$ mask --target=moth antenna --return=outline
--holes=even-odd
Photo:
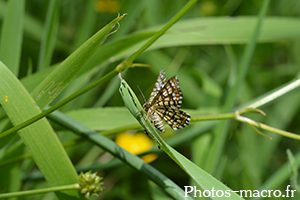
[[[138,85],[137,86],[139,90],[142,95],[145,102],[146,104],[147,101],[144,95]]]

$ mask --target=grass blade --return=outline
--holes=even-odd
[[[25,5],[25,1],[9,0],[4,21],[2,26],[0,46],[0,59],[17,77],[19,73],[19,68],[21,56],[22,41],[23,33],[23,21]]]
[[[67,58],[46,77],[43,82],[36,87],[32,93],[32,95],[37,102],[40,108],[43,109],[52,102],[55,98],[69,83],[72,80],[85,64],[98,48],[100,44],[104,41],[114,27],[116,23],[118,23],[124,16],[120,16],[112,21],[107,25],[100,30],[82,45],[74,52]]]
[[[288,179],[290,178],[291,174],[290,166],[288,161],[284,164],[265,181],[258,189],[258,191],[269,190],[275,189],[279,187],[281,186],[279,185],[285,184]],[[295,156],[295,164],[298,165],[300,164],[300,153],[298,152]],[[265,199],[261,196],[259,197],[254,198],[256,197],[251,198],[251,200],[256,200]],[[297,191],[296,195],[298,193]]]
[[[237,78],[226,99],[224,107],[222,112],[230,112],[233,108],[238,94],[242,84],[245,78],[256,44],[262,25],[263,20],[265,15],[266,15],[270,0],[266,0],[260,12],[260,14],[255,30],[254,30],[252,38],[246,48],[242,57]],[[216,173],[217,166],[220,159],[227,135],[229,124],[228,120],[220,123],[216,130],[216,135],[210,151],[208,157],[206,164],[205,169],[212,173]]]
[[[217,17],[215,18],[206,18],[184,19],[179,21],[158,40],[148,49],[151,50],[169,47],[192,45],[196,45],[245,44],[250,40],[257,21],[257,17],[238,17],[234,19],[226,17]],[[131,54],[133,49],[138,49],[162,27],[160,26],[155,26],[141,32],[137,32],[117,39],[100,47],[95,53],[95,55],[88,61],[86,66],[83,71],[89,70],[94,66],[102,64],[107,61],[107,58],[121,59]],[[258,38],[258,42],[261,43],[281,41],[291,41],[298,40],[300,33],[299,20],[294,18],[280,17],[267,17],[264,21],[264,25]]]
[[[300,87],[300,79],[295,79],[297,80],[293,80],[275,89],[269,92],[263,96],[257,99],[256,99],[248,105],[246,105],[246,107],[257,108],[261,106],[265,105],[286,94]]]
[[[47,13],[46,20],[43,31],[43,35],[42,37],[40,51],[39,55],[38,68],[39,71],[50,66],[50,64],[55,45],[58,30],[59,22],[59,0],[51,0],[53,1],[49,1],[49,4]]]
[[[16,125],[8,130],[5,131],[1,133],[0,138],[6,137],[6,136],[10,135],[10,134],[20,130],[21,129],[37,121],[48,115],[61,107],[71,101],[91,90],[100,85],[106,81],[110,79],[118,73],[118,71],[116,70],[112,70],[111,72],[107,74],[103,77],[97,81],[80,90],[61,101],[48,109],[32,117],[21,123]]]
[[[82,21],[81,20],[77,36],[73,46],[73,49],[76,49],[88,39],[92,33],[93,29],[92,28],[96,22],[97,14],[97,13],[94,8],[95,1],[87,1],[86,7],[84,11],[83,11],[84,13]]]
[[[53,186],[57,186],[75,183],[79,181],[75,170],[69,158],[63,148],[52,128],[45,118],[31,126],[18,132],[25,144],[28,148],[39,168],[43,173],[48,182]],[[2,62],[0,62],[0,103],[14,125],[19,124],[31,117],[41,113],[41,111],[35,104],[33,99],[23,86]],[[75,198],[80,199],[80,194],[76,191],[70,191],[66,192],[56,192],[58,199],[73,199]]]

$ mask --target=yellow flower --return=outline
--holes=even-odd
[[[153,147],[153,141],[147,136],[143,133],[139,133],[133,134],[129,132],[122,132],[117,135],[115,139],[116,144],[133,154],[135,155],[143,153],[149,150]],[[149,155],[142,156],[141,159],[142,159],[147,163],[149,163],[155,160],[158,156],[157,154],[147,154]]]
[[[211,1],[203,1],[200,7],[201,13],[203,13],[204,16],[211,16],[215,15],[217,11],[217,7],[216,7],[215,3],[214,3]]]
[[[121,6],[119,2],[120,1],[114,0],[97,0],[95,3],[95,9],[97,12],[101,12],[116,13],[120,10]]]

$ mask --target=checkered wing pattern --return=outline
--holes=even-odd
[[[190,120],[190,115],[183,111],[179,110],[181,106],[182,102],[182,93],[179,86],[179,82],[177,77],[173,77],[166,81],[164,74],[166,73],[162,69],[158,78],[148,103],[144,105],[147,115],[150,119],[156,128],[163,132],[165,131],[164,125],[162,119],[166,121],[172,129],[176,130],[184,127],[188,125]]]
[[[169,108],[162,107],[158,107],[157,110],[158,115],[165,120],[168,124],[173,130],[177,130],[186,126],[189,125],[190,117],[190,115],[183,111],[178,109],[177,107],[167,107]]]
[[[182,103],[182,93],[179,86],[179,82],[177,78],[178,77],[172,77],[164,86],[155,97],[151,104],[151,105],[164,106],[162,105],[170,107],[173,106],[180,108]]]
[[[150,96],[149,103],[150,105],[153,101],[153,100],[164,86],[166,83],[165,72],[163,68],[160,72],[159,77],[158,75],[157,82],[156,81],[155,86]]]

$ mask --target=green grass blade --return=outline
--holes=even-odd
[[[78,179],[76,172],[69,158],[63,148],[52,128],[45,118],[38,122],[18,132],[25,144],[29,150],[38,166],[51,186],[56,186],[77,183]],[[33,99],[23,86],[2,62],[0,62],[0,103],[14,125],[19,124],[31,117],[41,113],[41,111],[35,104]],[[80,199],[78,191],[70,191],[68,192],[58,192],[56,193],[59,199],[73,199],[75,198]]]
[[[21,188],[20,171],[21,173],[20,163],[18,162],[13,162],[15,163],[11,163],[8,165],[1,166],[0,176],[1,178],[0,187],[5,187],[7,188],[6,192],[15,192],[20,190]],[[15,141],[20,139],[18,138],[12,141],[13,145],[11,149],[5,151],[5,155],[0,159],[0,164],[4,163],[8,161],[12,158],[16,157],[22,154],[24,150],[24,144],[20,145],[20,142]]]
[[[213,186],[215,190],[229,191],[231,199],[243,199],[233,192],[231,194],[231,189],[226,186],[196,165],[175,150],[163,141],[163,140],[158,133],[156,129],[152,124],[148,118],[145,122],[146,117],[140,104],[136,96],[129,86],[125,81],[126,80],[121,79],[120,92],[126,107],[128,108],[131,113],[139,122],[148,133],[150,137],[155,140],[158,144],[180,167],[204,190],[211,190]],[[218,199],[218,197],[210,197],[213,199]]]
[[[269,6],[269,0],[266,0],[260,12],[257,24],[254,30],[253,35],[242,56],[239,69],[235,83],[231,89],[226,99],[224,107],[222,112],[230,112],[233,108],[238,94],[242,84],[243,83],[250,64],[251,59],[254,52],[257,41],[260,31],[262,27],[263,20]],[[216,132],[215,136],[214,141],[211,147],[206,164],[205,169],[212,173],[215,173],[221,156],[227,135],[229,124],[231,122],[227,120],[220,123],[215,132]]]
[[[25,5],[25,1],[13,0],[9,0],[4,20],[1,31],[0,45],[0,59],[17,77],[19,73],[20,62],[21,56],[22,41],[23,33],[23,21]]]
[[[42,112],[15,126],[1,133],[0,138],[6,137],[7,136],[37,121],[48,115],[61,107],[66,104],[82,95],[98,86],[102,84],[106,81],[110,79],[118,73],[118,71],[116,70],[112,70],[111,72],[107,74],[97,81],[80,90],[61,101],[48,109]]]
[[[50,66],[50,64],[55,45],[56,41],[59,23],[59,0],[50,0],[49,3],[46,19],[46,21],[44,27],[39,56],[38,65],[38,69],[39,71]]]
[[[20,64],[23,33],[23,22],[25,5],[25,1],[19,2],[21,1],[10,0],[12,1],[7,1],[7,5],[4,5],[4,2],[0,2],[1,11],[0,12],[3,13],[3,18],[4,18],[1,31],[0,46],[0,61],[6,64],[13,73],[18,77]],[[10,140],[10,137],[0,141],[0,148],[2,148],[5,143]]]
[[[184,19],[179,21],[147,50],[151,50],[169,47],[194,45],[245,44],[250,40],[257,21],[257,17],[238,17],[233,19],[225,17]],[[131,54],[133,50],[139,48],[161,28],[161,26],[156,26],[144,31],[131,34],[115,40],[102,46],[96,51],[94,56],[88,61],[86,66],[83,70],[89,70],[94,66],[102,64],[107,61],[107,58],[121,59]],[[280,17],[266,17],[261,32],[258,38],[258,42],[262,43],[284,41],[291,41],[298,40],[300,33],[299,20],[294,18]]]
[[[24,77],[20,80],[26,89],[30,92],[32,92],[36,87],[39,84],[54,70],[56,66],[52,66],[51,68],[48,68],[44,70],[37,72],[28,76]]]
[[[268,103],[273,101],[278,98],[283,96],[292,91],[300,87],[300,79],[295,79],[297,80],[293,80],[279,87],[274,89],[260,97],[249,103],[248,105],[244,106],[245,107],[257,108],[264,105],[268,104]]]
[[[108,131],[110,132],[114,130],[121,130],[119,129],[128,130],[125,128],[134,127],[138,128],[142,127],[139,124],[126,107],[100,107],[98,108],[85,108],[76,110],[72,110],[66,113],[66,115],[78,121],[93,130],[98,131]],[[168,139],[173,143],[177,145],[183,143],[179,141],[188,141],[196,137],[205,130],[209,130],[218,123],[215,121],[209,121],[207,122],[202,122],[200,127],[195,127],[195,133],[191,133],[194,131],[190,131],[187,133],[181,134],[177,134]],[[204,114],[204,112],[196,110],[184,110],[188,112],[188,113],[194,116]]]
[[[118,23],[124,16],[120,16],[112,21],[100,30],[95,34],[68,57],[54,70],[47,76],[43,82],[36,87],[32,93],[32,95],[38,104],[41,109],[44,109],[69,83],[72,80],[85,64],[98,48],[100,44],[104,41],[114,27],[116,23]]]
[[[36,18],[30,15],[25,12],[24,19],[24,32],[26,36],[28,36],[35,41],[39,42],[42,40],[43,30],[43,24]],[[69,48],[68,44],[65,41],[59,40],[59,38],[58,37],[56,44],[56,48],[69,52]],[[1,0],[0,3],[0,18],[3,18],[5,11],[6,10],[8,5],[7,5],[6,1]]]
[[[100,108],[90,108],[71,111],[67,113],[68,116],[80,122],[91,129],[94,130],[102,131],[114,129],[135,124],[137,124],[136,121],[125,107],[108,107],[104,108],[98,107]]]
[[[109,139],[102,135],[94,131],[83,125],[79,122],[73,119],[58,111],[57,111],[48,116],[51,120],[70,130],[79,135],[89,139],[91,141],[96,145],[107,151],[127,164],[146,175],[148,179],[152,180],[154,182],[167,192],[170,195],[175,199],[193,199],[189,197],[184,197],[184,191],[177,185],[171,180],[150,165],[145,163],[143,160],[118,146],[118,145]]]
[[[238,194],[234,192],[228,187],[224,184],[202,169],[188,159],[168,145],[167,144],[168,147],[172,152],[175,157],[181,164],[184,171],[189,174],[189,175],[203,190],[207,190],[210,191],[213,189],[216,191],[221,191],[224,193],[221,193],[223,198],[226,199],[226,197],[231,197],[229,198],[235,200],[239,200],[244,199],[238,195]],[[213,199],[221,199],[215,195],[216,196],[211,195],[210,198]]]
[[[280,187],[281,185],[286,184],[286,181],[290,178],[291,174],[290,166],[288,161],[284,164],[278,169],[258,188],[257,189],[258,191],[269,190],[273,190]],[[295,156],[295,164],[300,165],[300,153],[298,152]],[[265,199],[261,196],[256,198],[251,198],[251,200],[256,200]],[[291,187],[290,189],[292,189]]]
[[[92,37],[80,47],[72,54],[59,65],[32,93],[32,95],[37,103],[41,109],[44,109],[67,85],[71,80],[83,66],[89,58],[94,53],[98,47],[95,43],[95,39],[102,39],[102,43],[108,35],[111,30],[125,15],[117,18],[107,25]],[[190,0],[171,20],[148,41],[140,48],[136,52],[132,54],[114,70],[107,77],[116,72],[121,72],[128,68],[137,57],[160,37],[175,23],[180,19],[197,0]],[[65,99],[61,102],[40,114],[31,118],[23,123],[16,126],[2,133],[2,137],[14,132],[36,121],[49,114],[71,100],[77,97],[79,93],[82,94],[82,91],[85,91],[94,86],[91,85],[97,85],[96,80],[96,82],[81,90]],[[101,34],[103,30],[107,30],[106,34]],[[104,76],[102,80],[107,80]]]
[[[206,18],[186,19],[178,21],[167,33],[167,36],[163,36],[148,49],[156,49],[175,46],[197,45],[210,44],[214,45],[219,44],[245,44],[249,39],[254,26],[257,19],[253,17],[239,17],[233,20],[226,18],[218,17],[220,18]],[[133,50],[140,47],[145,41],[155,34],[155,31],[151,30],[135,33],[115,40],[102,45],[99,48],[79,73],[82,74],[94,68],[94,67],[109,61],[110,58],[121,59],[131,54]],[[269,17],[265,19],[263,28],[259,37],[259,42],[266,42],[291,41],[299,39],[300,31],[300,27],[296,25],[299,24],[300,20],[284,17]],[[36,73],[31,76],[23,78],[22,82],[26,88],[31,91],[55,68],[50,68],[37,73]],[[235,31],[240,28],[243,32]],[[152,29],[158,30],[159,26]],[[209,28],[205,29],[203,28],[209,25]],[[189,34],[189,38],[185,36]],[[207,34],[207,37],[202,36]],[[241,33],[238,36],[237,33]],[[277,33],[275,35],[271,33]]]
[[[89,38],[92,33],[93,29],[92,29],[96,22],[97,17],[97,13],[94,8],[95,1],[87,1],[86,8],[85,7],[83,18],[78,29],[78,33],[73,47],[75,49],[79,47],[82,44]]]
[[[295,158],[293,154],[289,148],[287,151],[287,152],[290,168],[291,173],[291,177],[290,179],[292,187],[298,191],[300,191],[300,189],[298,181],[299,177],[298,170],[299,168],[295,160]]]
[[[182,9],[180,9],[176,15],[169,20],[167,24],[165,24],[158,32],[157,31],[153,37],[152,37],[142,46],[134,53],[129,56],[126,60],[130,62],[132,62],[143,52],[147,49],[159,38],[172,26],[191,8],[197,1],[198,0],[189,0],[184,6]]]

